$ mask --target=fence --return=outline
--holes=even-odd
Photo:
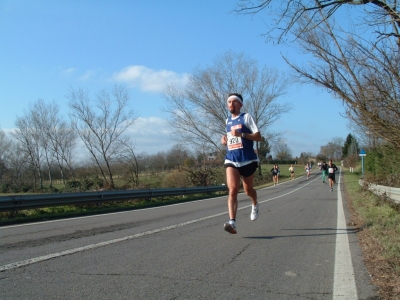
[[[201,187],[181,188],[159,189],[137,190],[107,191],[92,192],[72,193],[44,194],[12,196],[4,196],[0,197],[0,211],[12,211],[45,207],[78,204],[99,203],[103,202],[129,200],[136,199],[149,199],[158,197],[175,196],[194,194],[201,194],[214,193],[220,191],[226,191],[227,187],[224,185],[219,186]]]
[[[364,180],[360,178],[359,183],[362,186],[366,184],[368,184],[368,190],[372,191],[374,194],[379,195],[384,195],[392,199],[395,203],[400,203],[400,188],[396,188],[379,185],[364,182]]]

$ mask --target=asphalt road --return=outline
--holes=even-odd
[[[104,215],[4,227],[0,227],[0,299],[375,299],[376,293],[363,264],[354,228],[346,225],[349,221],[346,203],[339,174],[333,192],[320,180],[320,171],[314,171],[308,181],[303,177],[258,191],[260,214],[258,220],[250,221],[251,202],[244,194],[240,194],[237,221],[238,234],[232,235],[223,230],[223,224],[228,220],[226,197],[216,198],[163,207]]]

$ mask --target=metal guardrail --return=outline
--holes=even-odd
[[[363,179],[359,179],[359,183],[362,187],[364,184],[368,184],[368,190],[372,191],[374,194],[379,195],[385,195],[390,198],[395,202],[400,204],[400,188],[396,188],[385,186],[368,183],[365,183]]]
[[[103,202],[137,199],[144,199],[169,196],[176,196],[192,194],[209,193],[213,193],[219,191],[226,191],[228,186],[222,185],[221,186],[199,187],[181,188],[159,189],[135,190],[105,191],[92,192],[70,193],[47,194],[2,196],[0,198],[0,211],[12,211],[26,209],[40,208],[45,207],[78,204],[98,203]]]

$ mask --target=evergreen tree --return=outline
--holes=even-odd
[[[347,137],[343,147],[342,150],[343,157],[345,157],[358,153],[358,150],[359,148],[357,140],[350,134]]]

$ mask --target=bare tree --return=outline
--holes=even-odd
[[[375,33],[379,38],[393,37],[400,42],[400,32],[399,34],[400,20],[399,13],[396,0],[389,1],[375,0],[296,0],[281,1],[275,0],[260,0],[257,5],[251,0],[239,0],[235,12],[242,14],[256,14],[264,11],[271,18],[272,24],[264,35],[268,38],[278,42],[284,42],[285,38],[293,34],[295,38],[311,31],[322,24],[327,20],[333,17],[338,10],[345,7],[354,6],[364,6],[364,13],[363,24],[376,29]],[[309,17],[309,22],[303,23],[299,26],[305,16]]]
[[[338,160],[342,158],[342,151],[344,144],[344,139],[339,137],[337,137],[332,139],[332,141],[327,144],[328,145],[321,146],[319,155],[318,156],[322,157],[326,157],[327,159],[331,159]]]
[[[128,183],[131,183],[133,187],[138,187],[139,185],[139,168],[140,166],[139,161],[143,158],[141,157],[136,155],[134,151],[134,148],[132,144],[128,144],[124,141],[121,142],[124,144],[125,150],[124,152],[121,152],[118,158],[118,161],[122,167],[120,169],[124,170],[125,176],[128,180]]]
[[[62,179],[65,186],[64,166],[66,165],[73,178],[72,163],[72,152],[76,139],[76,134],[73,130],[59,115],[59,108],[55,103],[49,104],[45,103],[43,99],[39,99],[30,106],[23,119],[21,117],[17,122],[18,129],[14,134],[21,143],[25,139],[24,144],[31,156],[35,156],[33,150],[35,147],[37,152],[44,161],[36,161],[37,168],[43,168],[39,165],[43,163],[46,167],[51,187],[53,180],[53,176],[52,171],[55,160],[60,169]],[[34,134],[30,138],[28,134]]]
[[[41,98],[30,106],[29,111],[29,120],[31,121],[31,125],[36,131],[36,135],[38,139],[39,145],[41,147],[48,175],[50,188],[53,182],[52,177],[51,167],[53,162],[53,156],[51,150],[51,143],[46,134],[46,132],[52,124],[49,124],[48,120],[50,119],[51,112],[47,108],[45,102]]]
[[[44,153],[44,149],[41,144],[42,140],[41,134],[41,130],[38,126],[38,124],[34,122],[34,119],[31,112],[25,112],[23,117],[17,117],[16,124],[16,129],[11,133],[21,145],[21,149],[27,153],[25,154],[29,157],[29,161],[34,175],[34,186],[37,187],[37,179],[39,179],[39,187],[43,189],[43,181],[42,166]]]
[[[10,151],[7,157],[7,163],[6,163],[8,170],[8,177],[11,184],[15,188],[20,188],[24,186],[27,182],[27,178],[28,178],[30,174],[29,170],[30,160],[27,151],[23,148],[23,144],[17,141],[12,141],[10,147]]]
[[[70,115],[73,127],[80,137],[98,168],[101,175],[110,188],[115,188],[112,169],[112,162],[117,160],[121,153],[125,151],[129,139],[122,134],[136,121],[136,114],[131,110],[129,110],[129,94],[127,90],[120,86],[115,86],[111,93],[105,90],[101,90],[94,101],[89,98],[88,92],[81,89],[71,89],[68,96],[70,109]]]
[[[185,147],[180,145],[175,145],[169,149],[166,154],[166,159],[168,166],[168,168],[172,169],[177,167],[179,171],[184,164],[186,159],[187,159],[192,156],[191,155],[190,151]]]
[[[306,164],[312,162],[313,159],[315,155],[313,153],[309,152],[302,152],[300,155],[299,159],[298,157],[298,163],[301,164],[305,165]]]
[[[64,167],[68,170],[74,181],[75,179],[72,164],[72,152],[75,146],[77,138],[77,135],[69,123],[62,118],[59,113],[59,107],[55,102],[47,104],[42,100],[38,100],[34,105],[34,110],[35,118],[41,129],[43,134],[43,144],[49,149],[52,156],[56,161],[61,173],[61,177],[65,187],[65,180]]]
[[[216,59],[212,66],[202,69],[198,68],[194,70],[186,87],[182,90],[170,85],[164,94],[168,104],[166,111],[172,115],[172,125],[175,129],[174,139],[182,143],[192,144],[196,148],[204,148],[207,152],[224,151],[224,147],[221,147],[220,138],[225,132],[225,121],[228,116],[228,111],[226,107],[226,100],[228,95],[233,92],[241,93],[244,98],[244,110],[252,115],[261,132],[265,131],[269,125],[278,119],[284,113],[290,111],[290,105],[278,103],[277,100],[284,95],[289,84],[288,80],[275,69],[260,68],[256,61],[244,56],[245,55],[228,52]]]
[[[345,40],[340,37],[344,35],[333,30],[327,22],[324,27],[321,26],[313,32],[301,37],[301,46],[320,60],[318,63],[312,63],[307,66],[296,66],[288,62],[305,82],[311,82],[332,91],[334,95],[341,99],[346,107],[347,117],[359,126],[369,129],[375,136],[383,138],[392,144],[400,147],[400,100],[399,96],[400,78],[398,71],[400,67],[400,58],[396,53],[396,46],[386,44],[384,47],[377,46],[353,35]]]
[[[340,159],[342,158],[343,154],[343,148],[345,141],[343,138],[339,137],[335,137],[332,139],[332,143],[334,146],[334,155],[333,157],[339,160]]]
[[[273,144],[273,150],[275,154],[275,159],[281,161],[287,161],[292,159],[292,152],[291,150],[284,139],[278,139],[277,142]]]
[[[320,151],[318,155],[318,157],[324,157],[329,160],[329,159],[334,158],[334,146],[330,141],[329,143],[325,145],[320,147]]]
[[[281,1],[265,0],[254,6],[253,1],[240,1],[236,11],[240,13],[251,14],[267,11],[277,16],[276,22],[268,32],[267,36],[277,42],[283,42],[285,37],[294,37],[301,49],[315,58],[313,62],[308,61],[304,66],[294,65],[288,58],[284,58],[301,78],[318,86],[325,88],[344,102],[347,112],[347,117],[359,126],[366,128],[376,137],[384,139],[398,148],[400,147],[400,100],[399,96],[400,78],[399,72],[400,66],[400,32],[400,14],[396,1],[331,0],[319,1]],[[359,24],[350,24],[354,30],[359,29],[360,35],[343,27],[342,23],[336,22],[333,17],[336,11],[350,4],[365,8],[359,13],[363,17]],[[274,36],[277,31],[278,35]]]
[[[149,154],[148,161],[148,167],[150,171],[155,172],[159,172],[157,171],[163,172],[166,170],[167,166],[167,162],[166,157],[167,155],[165,151],[161,151],[156,154],[150,155]]]
[[[8,156],[10,152],[11,142],[10,138],[7,137],[5,132],[1,129],[0,130],[0,183],[2,182],[2,178],[7,168],[6,164]]]
[[[9,153],[11,145],[11,140],[1,128],[0,129],[0,159],[3,160],[5,159],[7,154]]]

